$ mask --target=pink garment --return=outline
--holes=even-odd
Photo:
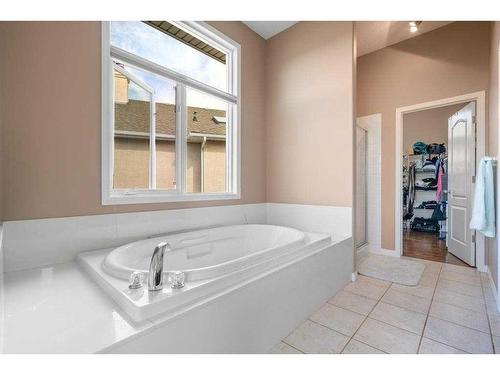
[[[441,165],[441,163],[440,162],[438,166],[437,185],[436,198],[436,202],[440,202],[441,201],[442,185],[442,181],[443,169]]]

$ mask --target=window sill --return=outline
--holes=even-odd
[[[138,204],[151,203],[167,203],[186,202],[205,201],[228,200],[237,200],[241,199],[241,193],[195,193],[182,195],[172,194],[139,194],[112,193],[111,195],[102,196],[102,205]]]

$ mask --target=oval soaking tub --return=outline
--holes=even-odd
[[[164,273],[168,278],[168,273],[174,271],[184,272],[186,282],[215,278],[241,269],[246,268],[297,249],[305,243],[305,234],[297,230],[285,227],[269,225],[249,225],[226,226],[156,237],[127,244],[117,248],[109,253],[105,258],[102,265],[106,273],[121,279],[128,280],[132,272],[138,271],[147,274],[149,269],[150,260],[155,246],[162,241],[170,244],[172,251],[164,253]]]

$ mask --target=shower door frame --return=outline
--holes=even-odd
[[[368,171],[367,167],[368,161],[368,130],[364,128],[358,124],[356,124],[356,147],[358,146],[357,133],[358,128],[363,131],[365,136],[364,139],[364,175],[365,173],[364,182],[364,188],[365,192],[364,197],[364,238],[363,242],[358,242],[357,232],[355,238],[356,238],[355,249],[358,250],[364,246],[368,244],[368,217],[367,213],[368,209],[368,177],[367,173]],[[356,186],[356,199],[358,192]],[[357,166],[356,164],[356,174],[357,172]],[[356,175],[356,181],[358,181]],[[357,212],[355,217],[357,218]],[[356,151],[357,154],[357,148]],[[357,219],[356,223],[357,225]],[[355,228],[356,231],[356,225]]]

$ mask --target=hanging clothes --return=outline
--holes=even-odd
[[[440,202],[442,200],[443,180],[443,171],[441,159],[440,158],[437,164],[437,178],[436,176],[437,181],[436,200],[436,201]]]
[[[404,216],[404,220],[406,220],[410,219],[413,215],[413,209],[415,198],[415,182],[416,174],[415,165],[414,163],[410,163],[410,165],[408,169],[408,186],[406,204],[406,211],[405,209],[406,214]]]

